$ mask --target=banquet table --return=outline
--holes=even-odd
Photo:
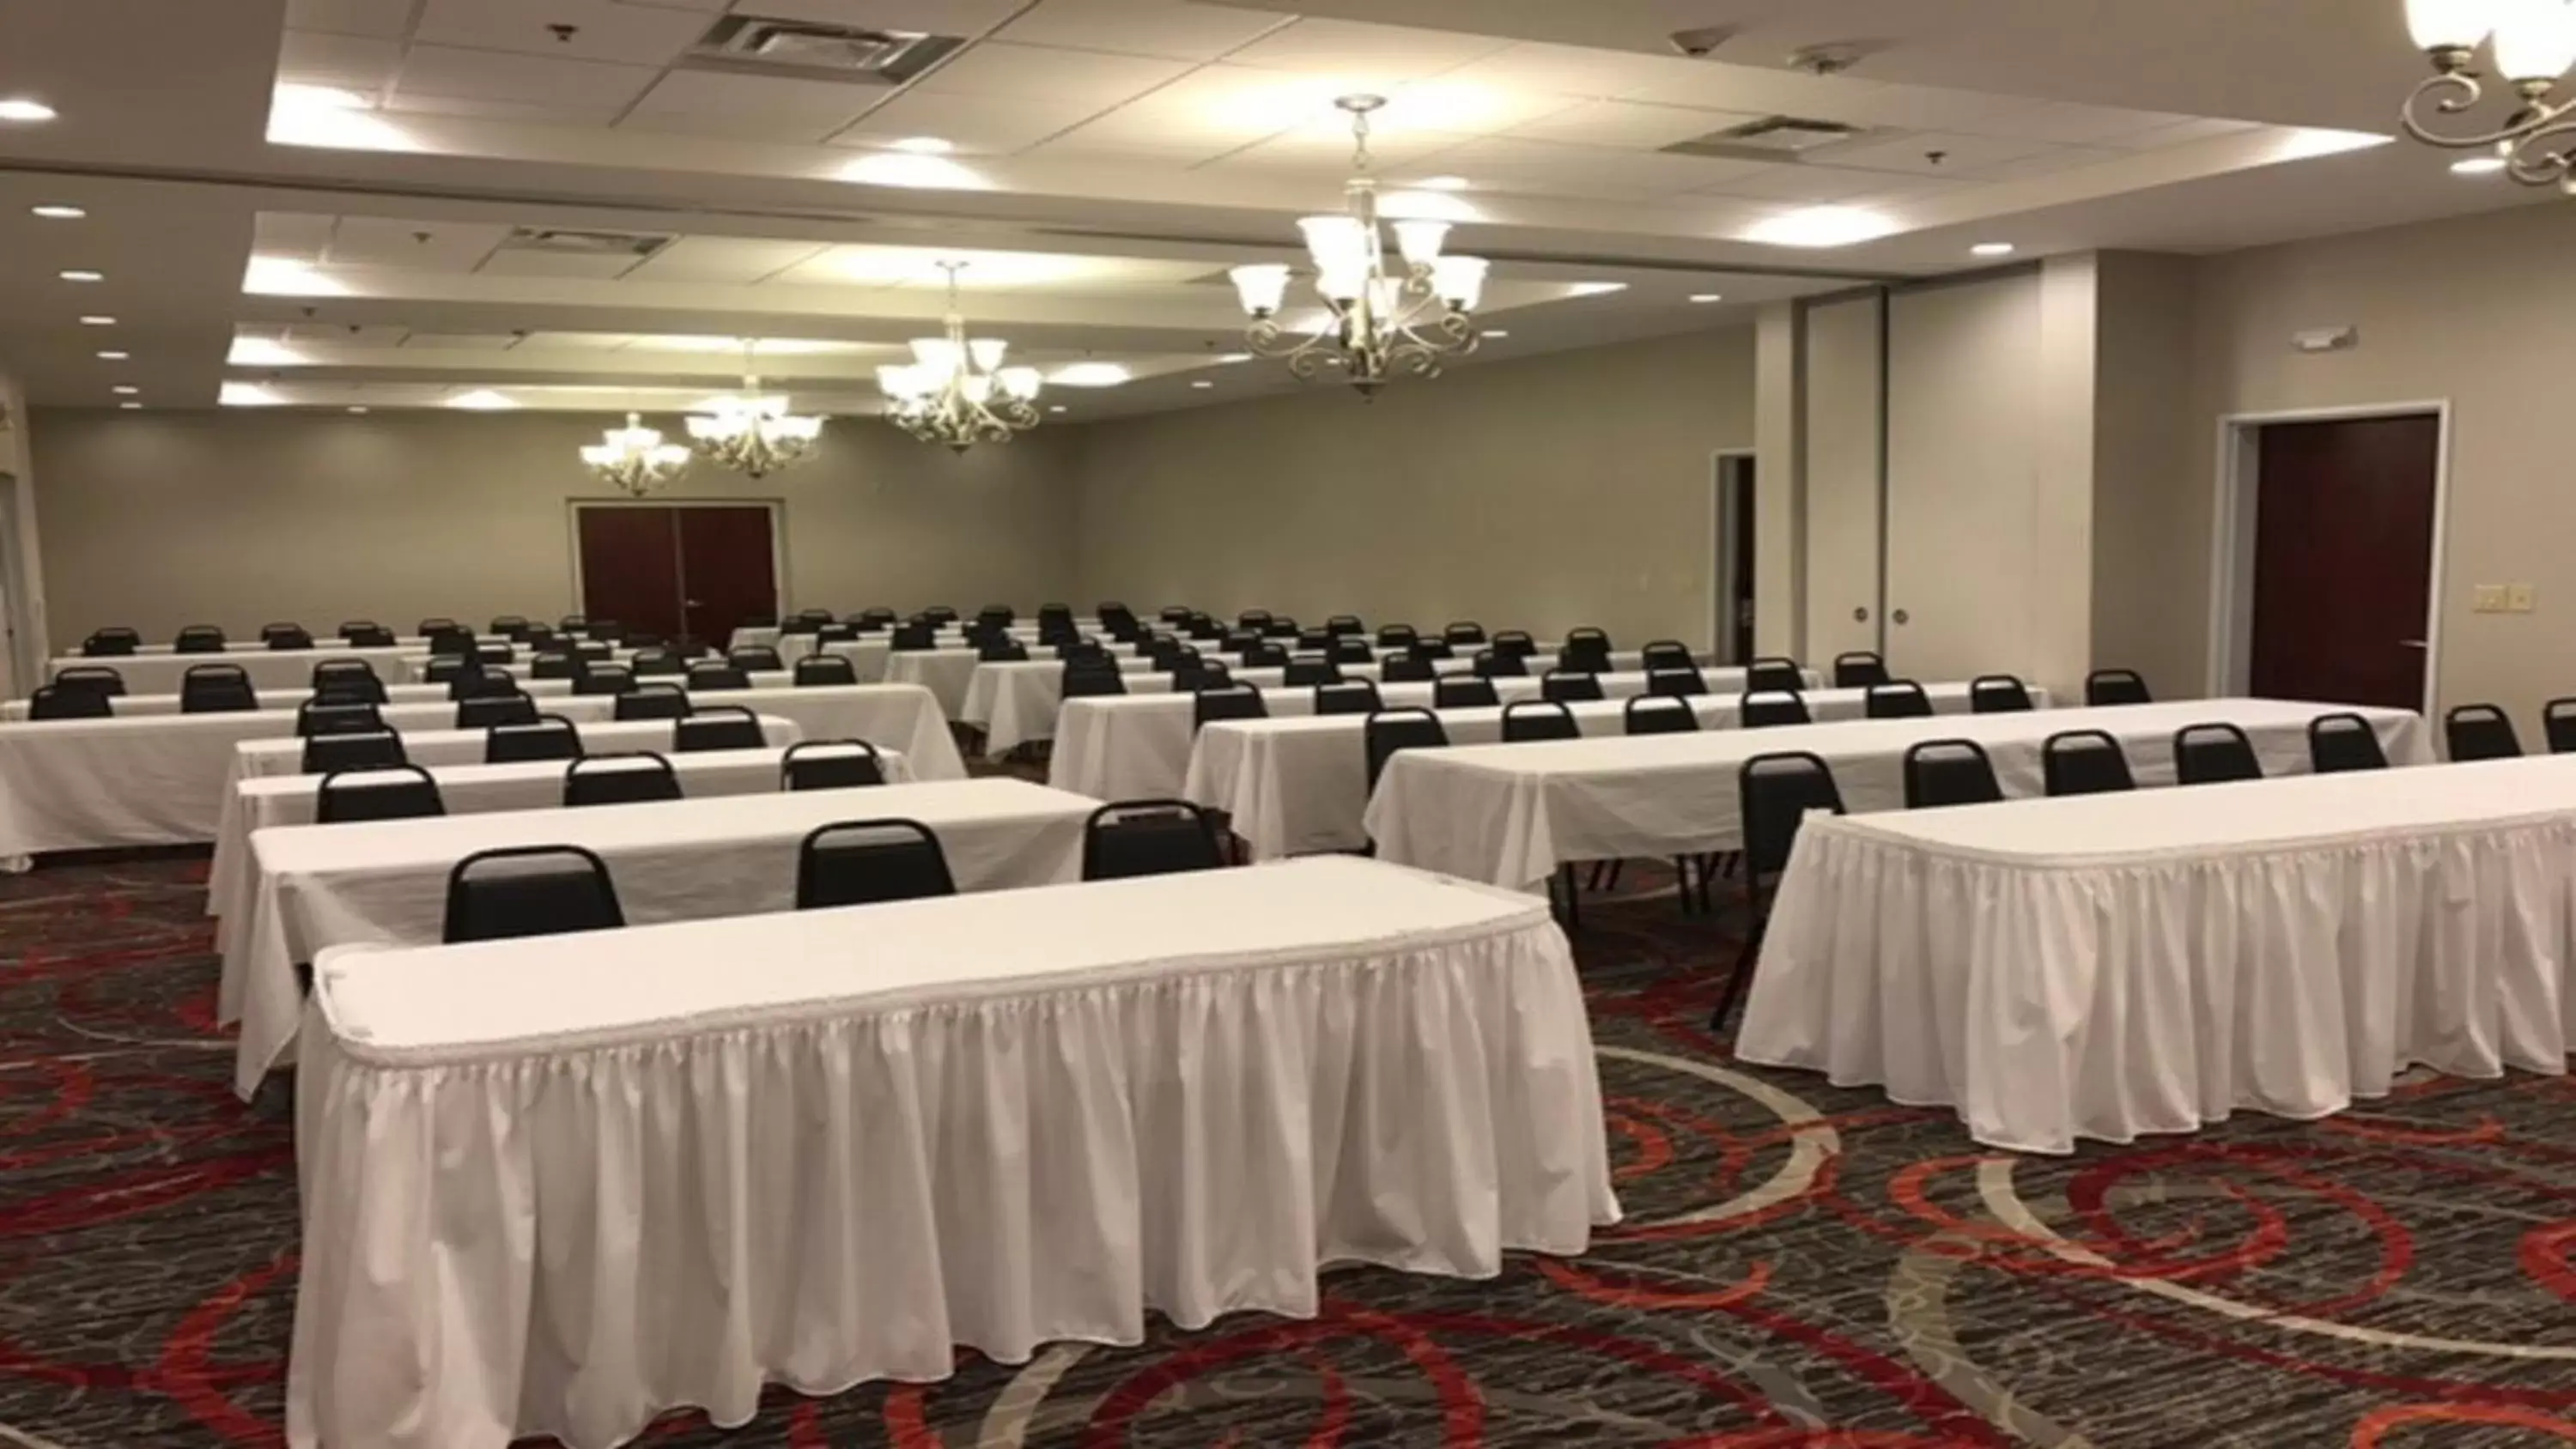
[[[841,820],[897,818],[920,822],[938,837],[959,891],[987,891],[1077,879],[1085,821],[1100,802],[1017,780],[984,779],[879,786],[860,791],[785,792],[573,809],[550,808],[360,824],[289,826],[251,834],[252,878],[247,910],[226,922],[218,1019],[242,1022],[234,1085],[246,1100],[290,1044],[302,1002],[293,967],[329,946],[354,942],[427,945],[440,939],[448,874],[456,863],[476,851],[512,846],[566,844],[591,848],[606,861],[630,925],[786,910],[793,906],[799,847],[811,830]]]
[[[2569,972],[2576,955],[2576,759],[2559,756],[1807,821],[1777,899],[1736,1049],[1739,1059],[1826,1073],[1838,1086],[1878,1085],[1900,1103],[1952,1105],[1977,1141],[2008,1150],[2067,1153],[2079,1138],[2127,1143],[2146,1133],[2195,1131],[2241,1108],[2309,1120],[2385,1093],[2415,1063],[2457,1076],[2495,1078],[2507,1067],[2563,1075],[2576,1016]]]
[[[1295,717],[1213,723],[1198,733],[1180,797],[1225,813],[1256,860],[1317,852],[1364,849],[1370,841],[1363,819],[1368,803],[1364,715],[1316,717],[1309,710]],[[1502,740],[1502,707],[1440,710],[1442,726],[1455,746],[1491,743]],[[1814,690],[1802,695],[1813,717],[1825,721],[1858,720],[1866,710],[1864,690]],[[1586,736],[1620,736],[1624,729],[1625,699],[1570,705],[1568,711]],[[1739,721],[1740,694],[1693,696],[1689,701],[1703,730],[1735,729]],[[1970,709],[1967,684],[1925,685],[1927,697],[1941,714],[1964,714]],[[2047,706],[2046,691],[2033,687],[2034,703]]]
[[[111,697],[111,717],[181,714],[180,694],[128,694]],[[452,701],[447,684],[408,684],[386,683],[385,692],[387,705],[425,705]],[[290,709],[314,697],[309,685],[287,690],[261,691],[260,706],[267,710]],[[540,700],[564,699],[573,692],[570,680],[520,680],[520,691]],[[0,721],[23,721],[29,718],[31,705],[27,700],[0,701]],[[783,686],[790,676],[778,674],[775,679]],[[754,675],[755,683],[771,676]]]
[[[968,1349],[1016,1365],[1052,1341],[1136,1344],[1156,1313],[1189,1331],[1242,1311],[1313,1318],[1330,1263],[1490,1279],[1511,1250],[1574,1256],[1618,1216],[1585,1006],[1566,939],[1528,899],[1350,859],[694,923],[625,932],[407,950],[341,948],[318,960],[296,1096],[305,1227],[286,1389],[288,1446],[496,1449],[528,1435],[597,1447],[627,1440],[668,1407],[700,1405],[719,1427],[750,1420],[769,1382],[820,1396],[873,1380],[945,1380]]]
[[[140,695],[177,694],[188,669],[208,663],[242,668],[254,689],[309,691],[312,671],[318,663],[356,659],[366,661],[388,683],[407,678],[400,661],[425,645],[359,648],[338,644],[305,650],[229,649],[225,652],[180,654],[164,652],[94,658],[71,656],[48,660],[48,681],[70,668],[106,667],[116,669],[129,693]]]
[[[746,707],[758,714],[792,720],[808,739],[860,738],[907,753],[919,779],[961,779],[967,773],[944,716],[930,692],[908,684],[794,686],[788,674],[763,671],[750,676],[754,687],[747,690],[700,690],[688,692],[693,710]],[[550,695],[540,700],[539,709],[580,722],[612,718],[615,695]],[[387,709],[387,722],[405,730],[411,727],[397,720],[403,709]],[[523,681],[523,688],[553,681]],[[643,682],[682,682],[655,678]]]
[[[2173,783],[2172,735],[2188,724],[2230,722],[2245,730],[2267,775],[2303,773],[2310,769],[2304,732],[2310,719],[2347,706],[2256,699],[2216,699],[1907,720],[1867,720],[1749,730],[1405,751],[1392,759],[1363,817],[1367,833],[1387,859],[1506,886],[1536,889],[1562,864],[1601,859],[1656,858],[1739,849],[1738,776],[1743,761],[1766,752],[1812,751],[1828,761],[1848,810],[1861,814],[1902,805],[1902,753],[1914,743],[1947,738],[1973,739],[1987,751],[2007,797],[2041,794],[2041,747],[2048,736],[2068,730],[2101,729],[2117,738],[2141,787]],[[2362,708],[2391,762],[2422,764],[2432,758],[2429,730],[2413,711]]]
[[[254,871],[248,840],[254,830],[314,824],[322,776],[293,774],[239,778],[228,795],[209,871],[208,913],[221,918],[246,916],[251,902]],[[460,764],[427,766],[449,815],[542,809],[561,804],[568,761],[529,761],[498,764]],[[774,792],[781,788],[785,746],[758,749],[692,752],[668,755],[685,798]],[[914,780],[907,759],[889,748],[878,755],[889,784]]]
[[[573,722],[585,754],[631,753],[648,750],[674,756],[675,733],[672,720],[624,721],[593,720]],[[247,740],[234,746],[224,774],[227,791],[239,781],[302,774],[302,740],[290,736]],[[402,733],[407,762],[431,768],[483,763],[489,739],[488,730],[429,729]],[[760,716],[765,743],[777,748],[803,741],[803,731],[792,721],[778,716]],[[919,761],[911,762],[918,776]]]

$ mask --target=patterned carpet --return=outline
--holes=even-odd
[[[781,1393],[755,1425],[729,1433],[674,1415],[645,1443],[900,1449],[1330,1449],[1334,1446],[1691,1446],[1695,1449],[1903,1449],[1940,1445],[2431,1448],[2576,1443],[2576,1091],[2562,1080],[2420,1081],[2390,1101],[2321,1125],[2248,1118],[2200,1135],[2041,1161],[1980,1152],[1948,1118],[1793,1074],[1739,1070],[1701,1029],[1729,941],[1659,898],[1588,909],[1582,942],[1627,1223],[1579,1261],[1517,1260],[1499,1281],[1463,1284],[1360,1269],[1333,1275],[1327,1314],[1311,1324],[1243,1317],[1127,1350],[1059,1348],[1016,1368],[969,1358],[950,1382],[803,1401]],[[23,1449],[276,1445],[295,1268],[295,1188],[283,1090],[246,1112],[228,1096],[198,858],[64,866],[0,882],[0,1445]]]

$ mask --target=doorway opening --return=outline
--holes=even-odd
[[[2447,402],[2224,418],[2213,577],[2212,691],[2434,712],[2449,448]]]
[[[582,612],[593,619],[614,619],[634,631],[724,648],[735,630],[753,621],[775,621],[780,606],[779,505],[775,503],[640,503],[574,501],[575,587]]]
[[[1756,578],[1756,455],[1746,451],[1719,452],[1714,459],[1712,528],[1711,648],[1727,663],[1742,665],[1754,658]]]

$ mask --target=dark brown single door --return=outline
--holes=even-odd
[[[2256,547],[2250,684],[2259,696],[2412,709],[2424,707],[2439,442],[2439,419],[2423,415],[2264,426],[2260,431]]]
[[[774,615],[777,608],[771,509],[754,505],[680,508],[681,575],[686,633],[721,650],[735,630],[752,617]]]
[[[581,564],[582,612],[594,620],[616,620],[632,631],[672,636],[682,628],[680,557],[675,508],[606,506],[577,508],[576,515]]]

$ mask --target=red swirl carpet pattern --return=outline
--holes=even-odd
[[[1020,1366],[965,1358],[947,1383],[869,1388],[823,1402],[776,1394],[755,1424],[728,1432],[676,1413],[644,1438],[651,1445],[1028,1449],[1332,1449],[1336,1446],[1691,1446],[1695,1449],[1906,1449],[1976,1445],[2416,1448],[2576,1444],[2576,1091],[2564,1079],[2417,1080],[2390,1100],[2321,1124],[2245,1118],[2203,1134],[2038,1161],[1979,1150],[1948,1116],[1793,1074],[1742,1069],[1701,1028],[1733,942],[1663,897],[1588,908],[1581,943],[1627,1221],[1578,1261],[1517,1259],[1499,1280],[1468,1284],[1361,1269],[1334,1274],[1326,1313],[1311,1323],[1244,1317],[1126,1349],[1059,1346]],[[0,881],[0,1445],[38,1449],[276,1446],[297,1253],[292,1146],[282,1085],[247,1112],[228,1096],[229,1046],[210,1023],[215,977],[199,859],[64,866]]]

